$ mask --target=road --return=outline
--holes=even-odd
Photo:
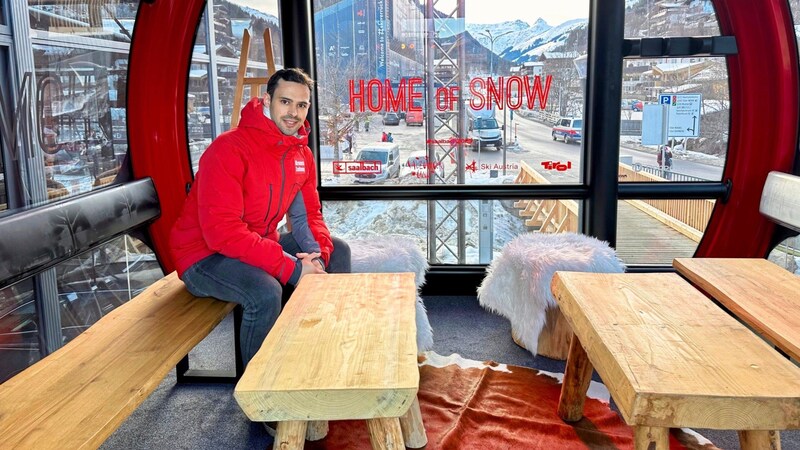
[[[515,141],[514,131],[516,130],[516,141],[518,145],[510,145],[506,154],[506,174],[514,176],[518,173],[520,161],[524,161],[529,165],[542,173],[553,183],[577,183],[581,172],[580,145],[553,141],[550,127],[517,115],[513,123],[509,121],[507,140],[512,143]],[[412,152],[424,150],[426,144],[425,127],[407,127],[403,121],[397,126],[383,126],[378,115],[372,119],[369,133],[363,130],[356,133],[354,146],[356,151],[371,142],[378,142],[383,131],[392,132],[395,142],[400,145],[401,153],[400,160],[403,164]],[[468,149],[465,151],[466,183],[471,184],[488,178],[491,169],[498,170],[498,175],[503,176],[503,152],[492,149],[473,151]],[[679,154],[673,158],[674,163],[673,172],[711,181],[721,181],[722,167],[681,159]],[[657,167],[655,154],[624,147],[620,151],[621,157],[630,157],[634,165]],[[323,184],[350,184],[355,182],[353,177],[348,175],[336,178],[332,176],[332,161],[322,161]],[[426,179],[412,176],[407,168],[402,168],[400,180],[389,180],[389,184],[424,183]],[[444,166],[448,173],[456,169],[447,157]],[[441,133],[436,139],[449,139],[449,134]],[[553,166],[549,171],[543,164],[549,162]],[[561,171],[557,170],[559,164],[563,165]]]

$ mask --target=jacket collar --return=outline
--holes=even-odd
[[[308,146],[308,136],[310,129],[310,125],[307,119],[299,130],[297,136],[290,136],[283,134],[273,120],[265,115],[265,106],[261,98],[253,98],[244,106],[241,112],[241,117],[238,128],[254,128],[266,133],[273,139],[280,140],[287,144]]]

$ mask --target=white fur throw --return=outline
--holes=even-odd
[[[547,309],[557,306],[550,287],[553,275],[557,270],[568,271],[616,273],[625,271],[625,266],[606,242],[588,236],[572,233],[548,234],[533,232],[516,237],[505,246],[499,256],[495,257],[487,269],[487,275],[478,290],[478,300],[484,308],[508,318],[516,335],[525,347],[536,356],[538,346],[538,337],[545,324]]]
[[[351,250],[352,273],[361,273],[414,272],[417,290],[425,283],[425,274],[429,266],[427,259],[419,247],[408,237],[390,235],[378,238],[347,240]],[[432,331],[423,301],[418,293],[416,304],[416,315],[417,343],[419,353],[433,349],[433,340]]]

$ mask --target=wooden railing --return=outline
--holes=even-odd
[[[671,199],[669,200],[629,200],[628,203],[650,215],[661,222],[697,242],[701,239],[716,200],[698,199]],[[546,234],[569,231],[576,232],[578,227],[578,203],[573,200],[532,199],[515,201],[514,207],[520,210],[518,213],[520,217],[528,217],[524,224]],[[521,164],[520,172],[515,180],[515,184],[550,184],[550,182],[524,161]],[[645,181],[666,181],[662,178],[645,172],[635,172],[629,165],[619,164],[619,179],[626,182]]]
[[[577,232],[578,226],[578,203],[573,200],[529,199],[531,200],[519,200],[514,203],[514,208],[521,209],[518,213],[520,217],[528,217],[525,221],[526,226],[535,228],[537,231],[545,233]],[[551,184],[548,180],[529,166],[526,162],[522,161],[520,172],[515,180],[516,184]]]
[[[715,204],[715,200],[709,199],[670,199],[666,200],[631,200],[627,203],[647,213],[658,220],[690,238],[696,242],[700,241],[704,232]],[[650,182],[654,181],[663,182],[664,178],[642,171],[634,171],[630,165],[619,163],[619,180],[627,182]]]

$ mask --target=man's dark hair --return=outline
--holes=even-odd
[[[283,80],[297,83],[304,84],[308,87],[310,92],[313,91],[314,80],[300,68],[290,68],[286,69],[282,69],[275,72],[268,81],[267,88],[267,93],[272,97],[279,81]]]

